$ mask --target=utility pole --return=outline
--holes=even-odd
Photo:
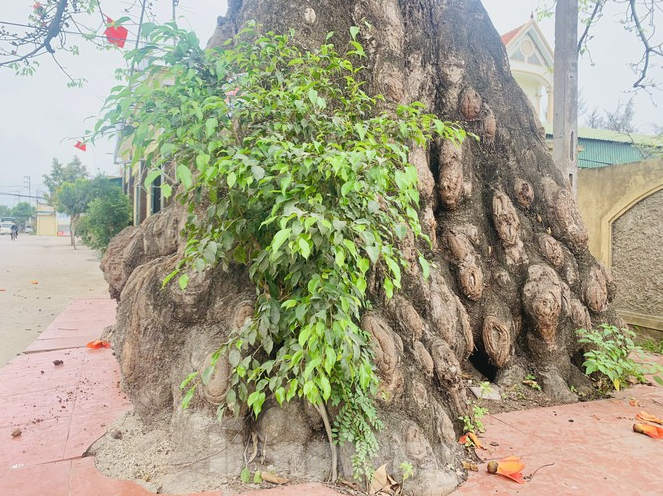
[[[24,176],[24,185],[28,192],[28,198],[32,197],[31,196],[31,177],[29,176]]]
[[[179,0],[172,0],[172,21],[175,22],[176,20],[176,8],[179,4]]]
[[[569,181],[574,197],[577,193],[577,113],[578,91],[578,54],[577,50],[578,36],[578,0],[557,0],[555,15],[554,83],[553,145],[553,160],[564,176]]]

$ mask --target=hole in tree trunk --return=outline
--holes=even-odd
[[[490,382],[494,382],[496,375],[498,370],[496,366],[492,365],[489,361],[487,356],[483,353],[477,350],[469,356],[469,360],[476,370],[486,377]]]

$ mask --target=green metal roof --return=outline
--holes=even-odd
[[[637,162],[645,159],[644,155],[639,148],[632,143],[618,142],[581,137],[579,132],[578,143],[579,150],[578,155],[578,168],[595,168],[628,163]]]
[[[660,138],[644,135],[587,128],[578,128],[578,168],[595,168],[641,161],[649,158],[645,148],[661,148],[662,144]],[[545,128],[547,138],[552,139],[552,125],[546,123]]]

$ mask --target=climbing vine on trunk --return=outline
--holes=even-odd
[[[410,143],[422,146],[435,135],[459,143],[466,137],[462,128],[423,112],[421,103],[389,107],[381,96],[368,96],[362,89],[360,61],[366,56],[353,26],[347,55],[341,56],[330,41],[311,51],[298,48],[292,41],[295,34],[260,34],[253,25],[221,49],[201,50],[194,35],[170,26],[144,28],[149,38],[146,46],[127,55],[148,70],[132,77],[126,86],[116,87],[106,103],[107,114],[97,126],[97,132],[122,125],[123,138],[132,142],[134,161],[144,160],[149,170],[146,183],[171,172],[168,183],[180,182],[178,197],[190,210],[184,234],[187,240],[183,261],[164,283],[177,276],[183,292],[194,273],[216,265],[245,264],[258,293],[254,314],[215,355],[206,370],[190,374],[180,387],[187,390],[183,402],[188,405],[199,382],[208,382],[221,362],[233,369],[225,403],[218,408],[219,419],[229,410],[237,416],[243,403],[257,416],[269,394],[281,404],[301,396],[315,406],[342,405],[333,430],[338,441],[355,443],[353,462],[356,476],[372,473],[371,460],[378,448],[373,431],[382,427],[372,400],[378,392],[370,335],[359,327],[360,313],[370,305],[369,296],[384,295],[389,299],[401,286],[401,271],[408,263],[399,246],[404,239],[415,237],[421,250],[430,245],[419,224],[417,171],[408,161]],[[426,278],[430,267],[422,251],[417,259]],[[162,182],[162,191],[171,195],[170,186]]]

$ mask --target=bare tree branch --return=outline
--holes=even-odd
[[[629,0],[628,5],[628,11],[638,38],[639,38],[642,44],[644,52],[641,61],[633,66],[639,70],[639,77],[633,85],[634,88],[646,89],[657,85],[652,82],[647,82],[648,72],[650,65],[652,55],[663,56],[662,44],[652,46],[650,42],[654,34],[655,28],[653,21],[654,8],[656,7],[655,2],[645,4],[648,9],[646,16],[650,19],[651,33],[648,37],[644,28],[642,19],[639,15],[636,0]]]
[[[585,47],[588,40],[590,29],[594,24],[600,17],[603,8],[607,0],[598,0],[594,5],[592,12],[587,20],[583,21],[585,25],[584,31],[580,37],[578,42],[577,49],[578,53],[581,53]]]

